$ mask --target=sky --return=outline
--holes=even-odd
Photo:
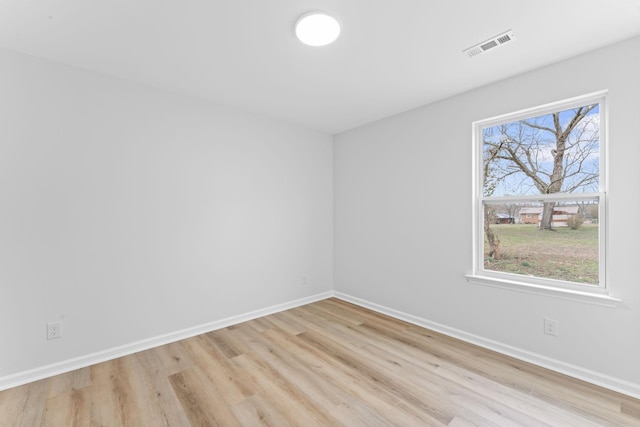
[[[483,129],[483,154],[485,159],[491,158],[489,173],[489,179],[484,180],[484,192],[485,196],[529,195],[542,194],[534,184],[534,180],[522,171],[515,161],[497,158],[507,154],[506,146],[510,147],[516,154],[516,158],[546,184],[550,183],[554,157],[557,147],[555,134],[550,131],[554,129],[553,115],[549,113],[519,121],[508,122]],[[563,169],[566,175],[561,192],[598,192],[599,179],[600,147],[599,131],[600,125],[600,108],[598,104],[574,128],[567,139],[563,162]],[[560,111],[558,115],[562,130],[566,129],[570,121],[575,115],[576,108]],[[492,156],[489,150],[497,146],[502,146],[497,156]],[[492,182],[496,186],[491,190]],[[587,182],[580,184],[587,178]]]

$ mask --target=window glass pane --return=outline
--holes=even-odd
[[[596,199],[585,201],[540,202],[512,203],[505,204],[491,203],[484,203],[484,269],[494,271],[594,285],[599,285],[599,238],[598,203]],[[540,230],[545,205],[552,213],[552,230]]]
[[[600,125],[600,107],[597,103],[488,127],[482,128],[483,170],[483,196],[527,195],[599,191]]]

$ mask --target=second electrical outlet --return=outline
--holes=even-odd
[[[557,321],[553,319],[545,318],[544,321],[544,333],[548,335],[555,336],[559,335],[558,334],[557,325]]]
[[[47,339],[49,340],[54,339],[61,338],[61,323],[60,321],[56,321],[54,322],[49,322],[47,325]]]

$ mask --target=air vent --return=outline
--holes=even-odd
[[[510,30],[503,33],[485,41],[476,45],[471,47],[462,51],[469,57],[473,57],[485,52],[489,50],[502,45],[515,39],[513,32]]]

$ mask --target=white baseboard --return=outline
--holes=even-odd
[[[0,391],[81,368],[135,353],[223,328],[261,317],[329,298],[333,296],[333,292],[329,291],[324,293],[318,294],[239,315],[219,320],[174,332],[98,352],[7,376],[0,378]]]
[[[443,334],[523,361],[603,387],[635,398],[640,399],[640,384],[632,383],[623,379],[610,376],[544,356],[472,334],[393,309],[339,292],[333,291],[334,297],[357,305]]]

